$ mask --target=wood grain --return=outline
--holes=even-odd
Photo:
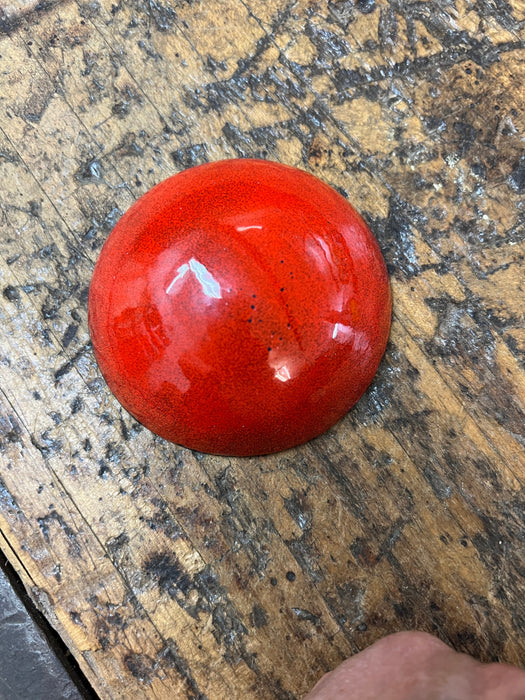
[[[257,0],[94,0],[42,3],[0,3],[0,512],[1,546],[48,619],[57,628],[101,698],[299,698],[322,673],[385,634],[403,629],[424,629],[479,658],[525,665],[523,576],[525,569],[525,473],[524,156],[525,3],[518,1],[295,0],[287,4]],[[389,267],[394,295],[394,318],[389,348],[374,383],[353,411],[326,435],[287,453],[256,459],[226,459],[194,453],[158,439],[133,420],[110,395],[94,363],[86,322],[86,297],[93,264],[113,224],[138,196],[167,175],[201,162],[238,155],[268,158],[312,171],[347,196],[362,213],[377,236]]]

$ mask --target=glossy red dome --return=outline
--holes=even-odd
[[[303,443],[328,429],[357,401],[372,380],[385,349],[390,326],[391,300],[386,270],[378,245],[362,219],[342,196],[315,177],[297,169],[266,161],[245,159],[216,162],[189,169],[162,182],[140,198],[120,220],[103,247],[93,275],[89,298],[89,324],[95,355],[107,383],[122,405],[147,427],[166,439],[203,452],[243,456],[275,452]]]

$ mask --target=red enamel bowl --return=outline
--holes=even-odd
[[[122,405],[150,430],[173,442],[207,453],[244,456],[276,452],[301,444],[327,430],[350,409],[370,384],[385,350],[391,319],[391,296],[385,264],[374,236],[350,204],[336,191],[305,171],[267,161],[243,159],[205,164],[177,174],[147,191],[121,218],[102,249],[94,271],[89,294],[89,324],[95,356],[108,385]]]

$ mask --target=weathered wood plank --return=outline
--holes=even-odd
[[[299,698],[323,672],[385,633],[408,628],[426,629],[479,658],[525,664],[523,580],[525,352],[523,188],[524,3],[418,2],[226,2],[88,2],[81,0],[5,9],[0,26],[0,292],[0,544],[102,697]],[[392,336],[384,362],[371,388],[352,412],[324,436],[294,451],[258,459],[228,459],[195,454],[157,439],[128,416],[107,391],[93,360],[86,323],[87,290],[93,263],[113,224],[139,194],[172,172],[210,159],[258,155],[313,171],[347,196],[361,211],[377,235],[391,271],[394,305]]]

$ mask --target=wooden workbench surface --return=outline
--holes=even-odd
[[[524,200],[525,184],[525,6],[524,1],[404,0],[85,0],[41,3],[0,1],[0,545],[102,698],[300,698],[324,671],[389,632],[418,627],[477,657],[525,665],[524,526],[525,435]],[[138,196],[166,176],[202,161],[255,155],[308,169],[338,189],[361,211],[378,238],[391,272],[395,311],[389,347],[374,383],[353,411],[325,435],[300,448],[265,458],[231,459],[196,454],[155,437],[122,410],[98,373],[90,345],[86,319],[87,290],[94,262],[112,226]]]

